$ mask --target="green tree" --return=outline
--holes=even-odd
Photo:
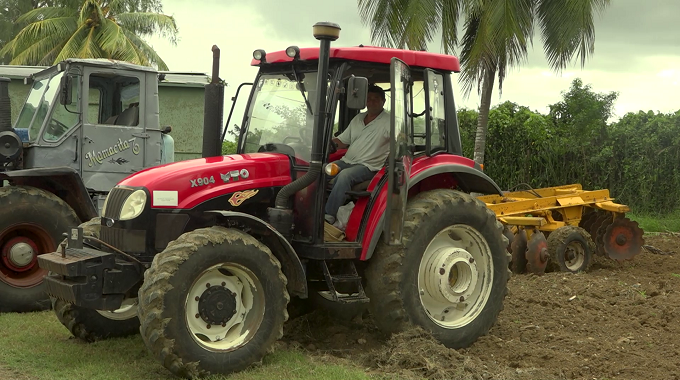
[[[442,46],[445,53],[452,54],[459,48],[462,71],[460,79],[466,96],[476,87],[481,97],[476,131],[474,158],[476,162],[483,163],[491,98],[496,78],[500,92],[508,68],[519,65],[527,59],[528,45],[532,43],[535,29],[539,29],[548,63],[555,71],[561,71],[575,58],[580,58],[582,67],[585,63],[586,58],[594,52],[594,15],[609,6],[610,0],[357,0],[362,20],[370,26],[372,39],[380,44],[417,50],[424,49],[434,38],[438,29],[442,29]]]
[[[105,58],[126,61],[137,64],[157,67],[161,70],[168,70],[167,65],[149,44],[145,43],[144,38],[156,34],[167,37],[172,43],[176,43],[177,26],[173,17],[163,14],[160,0],[30,0],[31,5],[37,7],[26,12],[12,21],[22,29],[0,49],[0,56],[11,56],[10,64],[25,65],[50,65],[68,58]],[[13,12],[26,10],[14,8]]]

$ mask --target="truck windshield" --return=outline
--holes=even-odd
[[[59,87],[61,78],[64,72],[60,72],[50,77],[42,78],[34,81],[28,96],[15,125],[15,128],[23,128],[28,130],[29,141],[34,142],[37,138],[44,122],[49,113]]]
[[[248,121],[244,147],[244,153],[250,153],[257,152],[260,147],[266,144],[285,144],[291,146],[298,157],[304,160],[308,160],[310,155],[314,118],[310,111],[314,110],[317,75],[316,71],[298,74],[299,83],[292,73],[263,75],[257,81],[248,114]]]

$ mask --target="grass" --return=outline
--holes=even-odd
[[[647,233],[650,232],[680,232],[680,210],[677,210],[671,213],[662,215],[628,213],[626,216],[632,220],[637,221],[642,229]]]
[[[144,345],[139,335],[127,338],[110,340],[92,343],[85,343],[72,337],[68,330],[58,322],[52,311],[47,312],[20,314],[0,314],[0,358],[0,378],[4,380],[152,380],[163,380],[178,379],[153,359]],[[367,373],[355,368],[318,362],[299,351],[277,351],[266,357],[262,365],[231,376],[211,376],[208,380],[248,380],[293,379],[305,380],[328,379],[373,379]]]

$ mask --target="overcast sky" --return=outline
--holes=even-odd
[[[509,100],[546,114],[548,105],[557,102],[575,77],[580,77],[597,92],[618,91],[620,96],[615,105],[617,117],[640,110],[674,112],[680,109],[679,93],[680,87],[680,0],[611,0],[612,4],[604,14],[596,20],[596,36],[595,53],[582,70],[578,62],[559,75],[551,72],[543,55],[540,37],[535,39],[526,64],[509,72],[505,81],[502,96],[495,90],[492,104]],[[240,83],[252,81],[257,70],[249,65],[253,50],[260,48],[270,51],[282,50],[291,45],[306,46],[319,46],[311,34],[313,23],[320,21],[331,21],[339,24],[342,29],[340,38],[333,46],[371,45],[369,28],[361,23],[356,0],[251,0],[247,2],[231,0],[163,0],[164,12],[175,17],[179,28],[179,42],[175,47],[159,38],[149,40],[172,71],[211,72],[212,59],[211,46],[216,43],[221,49],[220,77],[229,83],[226,95],[230,97]],[[477,109],[479,100],[475,92],[466,100],[457,92],[459,106]],[[440,43],[436,41],[430,45],[429,51],[439,51]]]

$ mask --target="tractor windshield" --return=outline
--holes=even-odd
[[[51,77],[41,78],[34,81],[25,103],[16,122],[15,128],[22,128],[28,130],[29,141],[34,142],[37,138],[41,128],[54,102],[63,72],[61,72]]]
[[[254,93],[248,113],[248,120],[243,152],[248,153],[257,152],[260,147],[266,144],[284,144],[292,147],[295,152],[296,156],[304,160],[309,160],[311,152],[311,147],[314,118],[311,112],[314,108],[317,76],[317,72],[297,73],[297,77],[292,72],[284,74],[270,74],[260,76],[255,86]]]

